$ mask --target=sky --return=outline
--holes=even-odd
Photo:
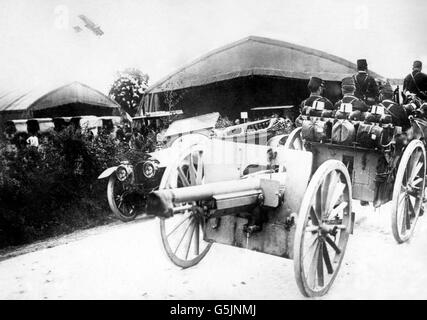
[[[151,84],[209,51],[251,35],[271,38],[290,42],[328,52],[354,62],[359,58],[367,58],[370,69],[388,78],[402,78],[410,71],[413,60],[420,59],[427,65],[427,39],[424,34],[427,30],[427,1],[421,0],[304,0],[83,0],[0,0],[0,90],[51,88],[73,81],[81,81],[107,94],[117,71],[129,67],[138,68],[149,75]],[[101,27],[105,34],[99,38],[83,26],[78,14],[84,14]],[[83,32],[76,33],[73,28],[76,24],[82,26]]]

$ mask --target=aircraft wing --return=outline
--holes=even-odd
[[[96,35],[100,36],[104,34],[104,33],[99,26],[95,28],[88,28],[96,34]]]
[[[94,22],[84,15],[79,15],[79,18],[85,23],[85,27],[92,31],[95,35],[100,36],[104,34],[104,33],[99,26],[97,26]]]
[[[78,16],[85,24],[85,26],[89,28],[90,27],[96,27],[95,23],[89,19],[89,18],[84,15],[80,15]]]

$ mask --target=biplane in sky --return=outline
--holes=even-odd
[[[85,27],[92,31],[95,35],[100,36],[101,36],[105,33],[101,30],[100,26],[96,25],[94,22],[84,15],[80,14],[82,15],[77,16],[85,23]]]

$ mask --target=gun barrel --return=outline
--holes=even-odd
[[[204,200],[208,200],[218,195],[231,194],[238,192],[243,192],[252,190],[261,192],[261,178],[249,178],[245,179],[225,181],[185,187],[179,188],[161,190],[149,193],[147,201],[147,214],[163,217],[171,217],[173,213],[174,204],[197,201]]]

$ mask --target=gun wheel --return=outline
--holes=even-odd
[[[398,243],[402,243],[410,239],[412,235],[422,207],[423,203],[425,188],[426,164],[426,152],[423,143],[419,140],[413,140],[408,145],[403,153],[397,172],[393,191],[391,220],[393,236]]]
[[[297,283],[302,295],[309,297],[321,296],[327,293],[338,273],[345,251],[352,225],[351,212],[351,199],[352,199],[350,178],[347,169],[342,162],[335,160],[328,160],[317,169],[310,182],[304,196],[300,209],[296,227],[294,247],[294,269]]]
[[[297,150],[301,150],[305,151],[306,150],[304,144],[301,134],[301,127],[298,127],[291,132],[285,142],[284,146],[286,149]]]
[[[187,268],[195,265],[203,259],[211,247],[212,243],[204,241],[204,232],[206,220],[202,212],[194,212],[191,210],[187,210],[181,213],[176,213],[173,217],[166,219],[160,218],[160,228],[162,241],[167,255],[174,264],[183,268]],[[176,188],[204,184],[203,149],[199,144],[191,147],[186,151],[182,152],[176,161],[171,165],[166,168],[160,184],[159,189]],[[180,203],[175,206],[182,206],[189,203]]]

